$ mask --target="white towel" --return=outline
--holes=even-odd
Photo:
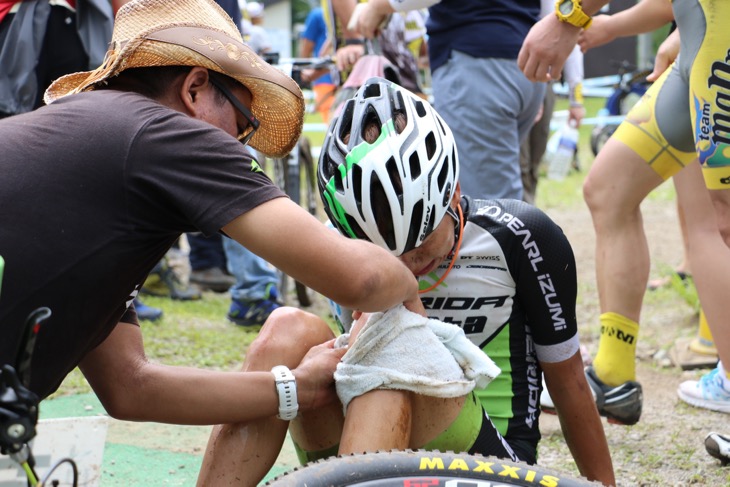
[[[439,397],[456,397],[467,394],[476,387],[483,388],[501,372],[489,357],[465,336],[462,329],[455,325],[427,318],[407,310],[402,304],[385,312],[372,314],[355,341],[344,356],[335,373],[337,392],[345,410],[353,398],[375,389],[392,389],[412,391],[423,395]],[[341,336],[336,346],[346,343],[346,336]]]

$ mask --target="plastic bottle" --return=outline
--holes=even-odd
[[[550,158],[547,175],[549,179],[556,180],[563,180],[567,175],[574,157],[578,142],[579,134],[574,122],[570,120],[570,123],[566,123],[555,135],[558,139],[558,144]]]

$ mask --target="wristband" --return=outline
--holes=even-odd
[[[366,40],[362,39],[345,39],[344,42],[344,46],[357,45],[364,45]]]
[[[298,409],[296,379],[290,370],[286,366],[280,365],[272,368],[270,372],[274,375],[279,401],[279,413],[277,417],[283,420],[291,420],[296,417]]]

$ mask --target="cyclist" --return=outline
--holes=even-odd
[[[419,280],[421,298],[429,317],[460,325],[470,340],[492,358],[503,371],[486,389],[475,391],[495,428],[520,460],[534,464],[540,435],[538,427],[542,371],[548,388],[554,393],[566,439],[582,474],[612,485],[614,481],[610,457],[599,417],[583,372],[575,315],[576,281],[573,251],[561,230],[541,211],[518,200],[476,200],[461,195],[458,180],[458,156],[450,130],[429,104],[390,82],[373,77],[345,105],[339,118],[333,120],[323,145],[318,172],[319,187],[330,222],[345,236],[373,241],[400,258]],[[347,310],[334,305],[339,325],[346,331],[353,325]]]
[[[251,160],[244,143],[274,157],[286,154],[299,139],[305,102],[295,82],[261,60],[242,41],[238,28],[212,0],[135,0],[120,8],[106,62],[95,71],[68,75],[55,81],[44,95],[49,106],[0,121],[0,172],[4,175],[0,189],[0,250],[5,260],[5,283],[0,301],[0,364],[14,364],[27,314],[44,305],[53,312],[38,334],[31,370],[30,388],[41,400],[53,392],[71,370],[78,366],[110,415],[122,419],[187,424],[276,422],[279,400],[297,401],[306,412],[336,402],[332,375],[343,352],[313,335],[305,319],[295,321],[275,343],[255,341],[247,355],[245,373],[204,370],[151,363],[145,356],[141,332],[132,302],[147,274],[183,232],[225,233],[313,289],[367,311],[379,311],[401,303],[422,312],[415,282],[407,268],[378,246],[343,239],[286,197]],[[255,365],[280,349],[298,356],[281,375],[272,375],[270,363],[254,372]],[[357,276],[350,275],[351,257],[362,263]],[[278,315],[298,316],[295,310],[284,309]]]
[[[730,376],[722,364],[730,362],[730,333],[726,332],[727,319],[724,305],[730,283],[730,250],[718,235],[718,225],[726,242],[730,233],[730,191],[726,190],[730,175],[727,98],[729,65],[730,33],[724,25],[728,3],[712,0],[675,0],[672,5],[678,29],[664,42],[682,53],[673,67],[663,74],[631,112],[598,156],[585,183],[584,193],[593,217],[597,235],[597,262],[602,314],[601,319],[602,335],[593,370],[588,372],[607,400],[598,404],[602,412],[630,425],[640,418],[642,400],[640,386],[635,380],[635,352],[642,298],[648,278],[648,250],[641,222],[640,203],[651,190],[680,171],[700,172],[693,160],[699,158],[704,179],[717,213],[717,222],[701,225],[686,213],[687,224],[699,224],[697,230],[688,227],[689,247],[699,246],[691,257],[691,265],[702,304],[720,359],[717,367],[697,381],[685,381],[677,390],[681,399],[696,406],[730,413]],[[520,57],[520,64],[524,72],[533,79],[545,79],[563,63],[564,56],[575,44],[580,28],[570,23],[570,16],[560,23],[557,16],[549,16],[533,28],[525,42]],[[601,0],[584,0],[585,11],[592,14],[605,2]],[[689,191],[687,196],[699,196],[696,191]]]

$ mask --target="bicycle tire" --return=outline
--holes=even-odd
[[[309,140],[305,137],[301,137],[299,143],[299,152],[298,156],[300,201],[300,205],[311,214],[316,217],[317,215],[317,194],[315,188],[315,179],[314,164]],[[310,294],[310,290],[301,282],[295,280],[295,290],[299,304],[304,307],[308,307],[312,305],[312,298]]]
[[[616,124],[609,124],[607,125],[597,126],[592,130],[590,138],[590,147],[595,158],[602,148],[618,127]]]
[[[274,183],[286,193],[288,194],[288,169],[287,158],[278,158],[272,160],[273,166],[273,175]],[[278,286],[279,298],[282,304],[287,305],[288,303],[289,285],[289,276],[281,270],[278,270]]]
[[[449,487],[550,486],[573,487],[594,486],[599,484],[541,467],[484,456],[450,452],[401,450],[337,456],[311,463],[283,474],[264,484],[270,487],[314,486],[319,487],[371,487],[436,486]]]
[[[316,215],[315,176],[309,141],[306,137],[301,137],[295,150],[286,157],[274,160],[275,183],[286,192],[292,201],[303,207],[311,214]],[[305,307],[311,306],[312,302],[309,289],[299,281],[294,280],[294,290],[300,306]],[[290,288],[290,278],[285,272],[279,272],[279,291],[281,300],[284,304],[288,303]]]

